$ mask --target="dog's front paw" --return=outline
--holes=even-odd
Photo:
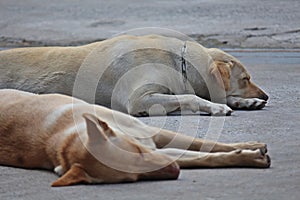
[[[230,116],[233,111],[231,108],[224,104],[215,104],[215,103],[211,105],[210,108],[209,114],[213,115],[214,116]]]
[[[256,110],[264,108],[267,102],[267,101],[257,98],[249,98],[245,99],[241,98],[231,98],[228,102],[229,106],[235,109],[243,109],[252,110]]]
[[[64,171],[62,166],[60,165],[56,167],[55,166],[54,171],[57,175],[62,176],[63,175],[65,171]]]
[[[260,149],[263,153],[267,153],[268,152],[267,147],[268,146],[264,143],[258,142],[254,142],[255,141],[251,142],[247,142],[239,143],[234,143],[231,145],[237,149],[246,149],[253,150]]]
[[[249,167],[268,168],[269,168],[271,164],[271,160],[269,156],[270,155],[268,155],[259,149],[255,149],[257,150],[237,150],[233,151],[236,155],[240,166]]]
[[[245,99],[245,103],[244,101],[245,106],[244,106],[245,108],[250,110],[261,109],[264,107],[265,107],[265,106],[267,102],[264,100],[256,98],[252,98],[250,99]]]

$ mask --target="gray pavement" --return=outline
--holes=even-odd
[[[299,22],[300,16],[300,0],[268,0],[264,1],[258,0],[153,0],[87,0],[83,1],[77,0],[70,1],[66,0],[28,0],[24,1],[16,0],[0,0],[0,46],[64,45],[85,43],[110,37],[115,34],[134,28],[149,27],[160,27],[173,29],[191,36],[206,46],[245,47],[300,48],[300,26]]]
[[[20,1],[16,0],[0,0],[0,47],[81,44],[110,37],[114,34],[133,28],[139,28],[149,26],[156,26],[174,29],[194,37],[207,46],[223,47],[242,61],[252,75],[255,82],[268,92],[270,100],[265,109],[258,111],[235,111],[231,117],[226,117],[220,134],[213,134],[209,126],[217,122],[223,123],[222,118],[218,118],[206,116],[177,116],[140,118],[147,123],[173,130],[179,130],[185,134],[208,138],[214,138],[221,142],[258,141],[267,142],[269,149],[269,153],[272,159],[272,165],[270,169],[248,169],[244,168],[222,169],[206,169],[182,170],[179,180],[171,181],[140,182],[128,184],[76,186],[61,188],[51,188],[49,184],[57,178],[54,173],[45,171],[19,169],[7,167],[0,167],[0,200],[17,199],[124,199],[136,200],[165,199],[189,199],[212,200],[216,199],[241,200],[259,200],[263,199],[276,200],[288,199],[293,200],[298,200],[300,195],[300,100],[300,49],[299,23],[300,16],[298,0],[273,1],[245,0],[236,1],[204,0],[186,1],[182,0],[164,1],[144,1],[132,0],[98,1],[94,0],[80,1],[55,0],[51,1],[33,0]],[[246,47],[265,48],[263,49],[230,49],[231,47],[240,48]],[[289,50],[277,49],[273,48],[288,48]]]

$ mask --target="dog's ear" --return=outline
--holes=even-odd
[[[214,61],[214,63],[211,69],[210,70],[211,75],[215,78],[218,84],[219,85],[224,89],[227,91],[230,89],[230,83],[231,69],[233,64],[231,62],[227,63],[219,61]]]
[[[68,186],[83,183],[91,183],[91,181],[89,177],[79,164],[73,164],[69,170],[61,177],[51,184],[52,187]]]
[[[85,113],[83,116],[86,122],[87,127],[87,131],[88,137],[89,142],[103,141],[107,141],[110,137],[116,137],[116,135],[113,131],[107,124],[107,123],[101,120],[97,117],[94,115]]]

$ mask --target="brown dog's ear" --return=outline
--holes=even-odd
[[[218,84],[219,85],[224,89],[227,91],[230,89],[230,74],[231,76],[230,70],[232,66],[232,63],[227,63],[219,61],[215,61],[214,64],[215,65],[211,68],[210,72],[216,80]]]
[[[53,182],[51,186],[53,187],[68,186],[81,183],[91,183],[91,181],[89,177],[85,171],[83,170],[79,164],[74,164],[65,174],[54,182]]]
[[[87,128],[87,132],[89,140],[89,142],[103,141],[107,141],[109,138],[110,137],[115,137],[116,135],[113,131],[107,124],[107,123],[101,120],[97,117],[91,114],[85,113],[83,116],[86,122]]]

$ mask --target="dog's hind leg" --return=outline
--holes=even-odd
[[[269,156],[263,152],[258,149],[256,150],[236,150],[228,152],[208,153],[198,152],[186,150],[168,148],[166,149],[158,149],[157,151],[174,159],[178,163],[181,168],[204,168],[227,167],[251,167],[266,168],[270,167],[271,161]]]

